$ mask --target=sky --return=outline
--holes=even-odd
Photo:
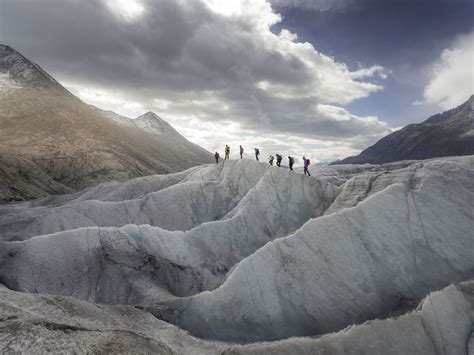
[[[410,123],[421,122],[431,115],[459,105],[473,93],[473,67],[474,45],[473,6],[470,0],[164,0],[0,0],[0,42],[11,46],[41,66],[85,102],[133,118],[147,111],[153,111],[169,122],[187,138],[211,151],[220,150],[228,143],[236,156],[241,143],[249,154],[257,146],[264,156],[277,153],[299,157],[306,155],[316,162],[326,162],[356,154],[391,132]]]

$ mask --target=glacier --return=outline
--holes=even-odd
[[[121,344],[120,333],[127,332],[126,339],[146,351],[197,353],[355,353],[366,352],[404,354],[410,348],[419,353],[468,353],[474,344],[471,333],[473,318],[474,228],[474,156],[466,156],[375,165],[349,165],[318,167],[311,177],[250,160],[235,160],[195,167],[180,173],[137,178],[126,182],[109,182],[76,193],[48,197],[40,200],[0,206],[0,309],[5,315],[0,322],[0,351],[12,350],[29,351],[27,335],[38,329],[35,335],[58,349],[68,341],[79,341],[87,350],[113,339]],[[24,342],[15,349],[7,340],[13,337],[12,324],[23,332]],[[91,334],[72,340],[67,333],[54,340],[62,326],[74,335],[87,331]]]

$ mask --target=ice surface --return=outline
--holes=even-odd
[[[468,282],[456,286],[452,285],[443,290],[429,295],[416,310],[398,317],[371,321],[320,337],[294,338],[280,341],[239,345],[195,338],[176,327],[160,320],[136,307],[96,305],[68,297],[19,293],[0,287],[0,353],[114,353],[127,354],[145,353],[226,355],[235,354],[377,354],[427,354],[467,355],[473,352],[474,338],[471,333],[474,297],[474,283]]]
[[[385,165],[320,167],[313,178],[249,160],[238,160],[196,167],[177,174],[145,177],[122,183],[110,182],[73,194],[0,207],[0,351],[29,351],[34,342],[65,352],[77,343],[85,350],[108,349],[106,344],[133,344],[142,351],[190,353],[299,353],[306,354],[373,353],[467,354],[472,349],[473,282],[462,283],[431,294],[416,310],[404,309],[404,303],[415,304],[433,291],[474,277],[474,246],[472,232],[474,225],[474,156],[394,163]],[[258,342],[247,346],[216,341]],[[55,295],[47,296],[21,294],[14,291]],[[316,338],[292,338],[292,336],[320,336]],[[117,306],[97,306],[83,301]],[[393,314],[404,314],[398,318],[389,318]],[[192,336],[213,340],[202,341]],[[135,308],[119,305],[140,305]]]
[[[222,286],[212,292],[207,292],[188,298],[173,300],[157,311],[157,315],[173,322],[201,337],[241,341],[272,340],[291,336],[321,334],[337,330],[351,324],[383,315],[392,310],[402,298],[417,298],[454,281],[461,281],[472,277],[474,271],[473,214],[472,203],[474,199],[473,158],[469,157],[427,162],[415,171],[406,170],[404,181],[395,183],[352,208],[347,208],[326,216],[308,221],[302,228],[292,235],[272,241],[238,264]],[[179,316],[169,310],[179,309]],[[204,321],[208,326],[202,327]]]

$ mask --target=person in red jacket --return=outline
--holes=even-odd
[[[304,175],[312,176],[311,175],[309,171],[308,168],[310,164],[310,160],[308,159],[306,159],[303,155],[304,169]]]

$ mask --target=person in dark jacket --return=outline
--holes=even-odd
[[[260,152],[258,148],[255,148],[255,156],[257,161],[259,161],[259,158]]]
[[[240,158],[242,159],[243,158],[244,148],[243,149],[242,145],[240,145]]]
[[[291,171],[293,171],[294,159],[293,157],[289,156],[288,155],[289,163],[289,167]]]
[[[276,164],[279,168],[281,165],[282,157],[281,155],[277,153],[276,156]]]
[[[216,161],[217,164],[219,162],[219,158],[220,156],[218,152],[216,151],[214,156]]]

